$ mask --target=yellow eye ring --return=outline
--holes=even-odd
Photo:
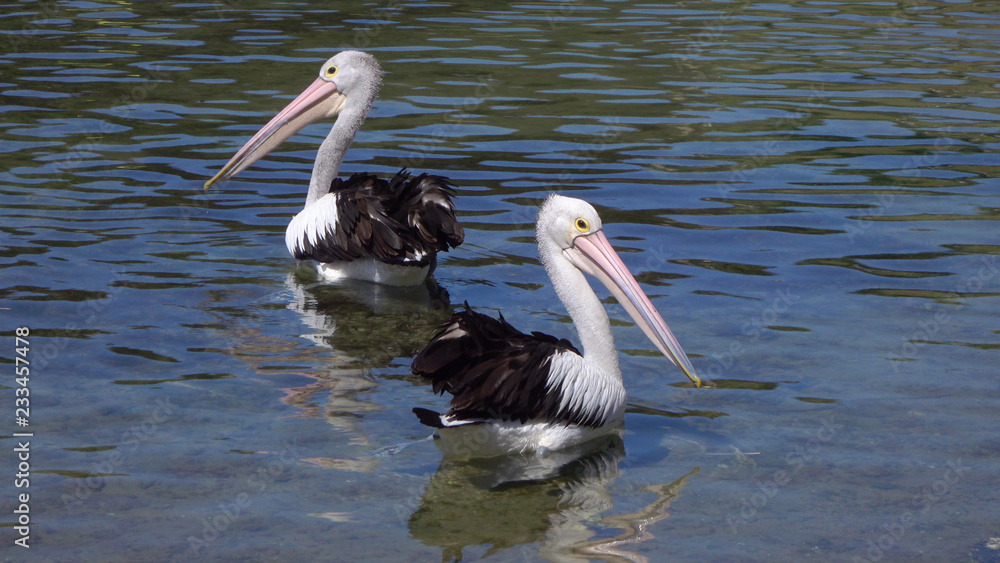
[[[589,232],[590,228],[589,222],[583,218],[577,218],[574,224],[577,230],[582,233],[586,233]]]
[[[324,78],[332,78],[336,75],[338,71],[338,67],[335,65],[331,65],[324,70]]]

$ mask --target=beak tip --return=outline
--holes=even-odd
[[[222,178],[224,174],[227,170],[228,166],[220,171],[207,181],[205,183],[203,187],[207,190],[215,183]]]
[[[688,361],[684,365],[678,363],[678,364],[685,375],[689,378],[696,388],[701,388],[702,384],[702,380]]]

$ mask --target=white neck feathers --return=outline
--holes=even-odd
[[[555,242],[539,237],[539,254],[558,296],[567,309],[576,327],[583,350],[584,359],[605,371],[608,376],[621,377],[618,354],[614,342],[609,319],[603,305],[587,281],[583,273],[564,256],[563,251]]]

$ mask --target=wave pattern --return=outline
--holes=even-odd
[[[869,556],[871,541],[896,558],[936,558],[989,550],[983,491],[994,489],[996,440],[983,431],[995,420],[1000,300],[998,35],[1000,16],[989,4],[927,0],[870,3],[686,2],[682,4],[535,2],[509,4],[394,2],[343,7],[311,1],[276,7],[253,1],[107,3],[71,1],[29,3],[1,16],[0,142],[0,301],[5,331],[26,324],[32,331],[38,432],[53,451],[36,483],[49,499],[33,506],[50,556],[98,558],[124,534],[131,540],[114,557],[286,557],[289,552],[248,529],[282,535],[299,558],[324,556],[333,538],[343,559],[362,559],[378,544],[384,558],[433,558],[477,547],[416,541],[397,517],[421,506],[415,469],[433,467],[437,452],[411,447],[392,457],[371,457],[372,448],[416,437],[408,407],[435,400],[405,367],[454,301],[502,311],[515,326],[573,337],[536,258],[532,227],[538,203],[551,191],[571,193],[597,205],[611,238],[713,387],[696,393],[668,385],[681,380],[615,305],[611,307],[631,401],[624,473],[647,486],[661,464],[703,468],[683,489],[685,506],[646,540],[648,549],[715,559],[780,554]],[[320,288],[285,252],[281,233],[303,200],[316,146],[328,126],[312,125],[271,156],[222,186],[200,189],[240,144],[313,79],[317,64],[342,47],[371,50],[386,70],[381,98],[348,154],[343,172],[391,173],[402,167],[445,174],[458,184],[467,244],[440,261],[437,288],[418,295],[368,287]],[[518,546],[549,558],[579,556],[586,545],[523,529],[490,549]],[[935,539],[908,533],[887,549],[878,531],[912,510]],[[943,492],[914,501],[956,459],[971,467]],[[226,530],[214,525],[223,505],[245,493],[251,502]],[[778,470],[791,476],[762,507],[752,494]],[[633,492],[600,480],[616,503],[634,504]],[[502,494],[506,518],[532,507]],[[605,537],[616,520],[580,524]],[[115,522],[82,517],[97,511],[121,517]]]

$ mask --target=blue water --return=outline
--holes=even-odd
[[[945,1],[756,3],[751,2],[452,4],[415,2],[356,5],[230,1],[212,3],[24,2],[10,5],[1,18],[0,315],[4,451],[1,455],[4,560],[595,560],[1000,561],[999,434],[1000,274],[998,150],[1000,13],[993,4]],[[624,437],[544,464],[514,459],[459,463],[443,459],[409,409],[442,408],[447,401],[409,373],[409,363],[451,309],[466,301],[521,328],[577,339],[537,259],[532,230],[536,206],[552,191],[584,198],[599,208],[609,237],[710,384],[692,390],[606,293],[630,399]],[[380,99],[349,152],[342,172],[431,171],[454,179],[467,243],[442,258],[435,276],[442,292],[319,283],[307,265],[296,265],[283,246],[284,226],[302,204],[316,146],[330,125],[317,123],[232,181],[207,191],[201,187],[245,140],[312,80],[323,59],[346,47],[370,50],[386,70]],[[15,425],[15,328],[29,328],[30,418],[27,428]],[[29,489],[15,487],[17,431],[31,431]],[[30,550],[15,546],[18,493],[30,493]]]

